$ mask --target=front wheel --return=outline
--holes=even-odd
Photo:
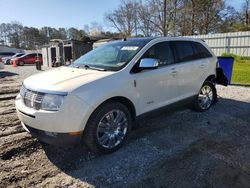
[[[198,95],[197,96],[196,100],[194,102],[194,110],[197,111],[202,112],[208,110],[212,105],[214,103],[217,101],[217,94],[215,86],[212,82],[206,81],[205,81],[200,90]]]
[[[21,61],[17,64],[20,66],[24,66],[25,63],[22,61]]]
[[[84,138],[85,143],[89,148],[91,150],[97,153],[108,153],[113,152],[120,148],[126,140],[131,128],[132,122],[131,116],[129,111],[126,106],[118,102],[112,102],[108,103],[105,103],[98,108],[91,116],[88,122],[84,131],[83,140]]]

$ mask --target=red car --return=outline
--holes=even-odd
[[[18,57],[16,58],[11,60],[11,63],[12,65],[15,60],[16,64],[17,65],[22,66],[26,64],[35,64],[36,61],[38,61],[42,63],[43,65],[43,61],[42,54],[38,53],[28,53],[30,54],[26,54],[20,57]]]

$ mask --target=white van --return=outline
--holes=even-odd
[[[16,109],[23,126],[26,130],[43,142],[54,144],[67,144],[82,140],[92,151],[106,153],[115,151],[122,145],[127,138],[134,121],[140,116],[145,114],[170,105],[192,103],[193,108],[198,111],[207,111],[216,100],[217,96],[215,87],[217,58],[202,40],[179,37],[162,37],[160,38],[138,38],[112,42],[91,51],[79,58],[70,66],[53,69],[30,77],[24,80],[20,93],[16,99]]]

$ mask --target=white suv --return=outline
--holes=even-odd
[[[167,37],[165,38],[138,38],[112,42],[93,50],[76,60],[71,66],[58,68],[32,76],[24,80],[22,88],[16,99],[16,109],[23,126],[26,130],[43,142],[54,144],[62,144],[71,143],[82,140],[92,151],[106,153],[115,151],[124,143],[132,127],[133,122],[140,116],[154,110],[174,104],[184,104],[191,101],[194,109],[198,111],[204,111],[210,108],[215,101],[217,96],[215,86],[217,59],[203,41],[199,40],[180,37]]]

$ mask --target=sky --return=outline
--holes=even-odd
[[[79,29],[83,29],[85,24],[89,24],[95,21],[101,24],[104,30],[108,30],[109,28],[105,22],[103,18],[105,13],[113,10],[118,7],[121,1],[119,0],[0,0],[0,23],[8,23],[12,21],[16,21],[20,22],[25,26],[40,28],[44,26],[56,27],[54,28],[63,27],[67,28],[71,27],[75,27]],[[234,7],[239,10],[243,1],[244,0],[226,0],[226,4]]]
[[[27,26],[37,27],[39,28],[43,26],[60,27],[75,27],[82,30],[84,25],[96,21],[100,24],[105,25],[103,17],[105,13],[111,11],[119,6],[120,0],[0,0],[0,23],[7,23],[13,21],[18,21]]]

